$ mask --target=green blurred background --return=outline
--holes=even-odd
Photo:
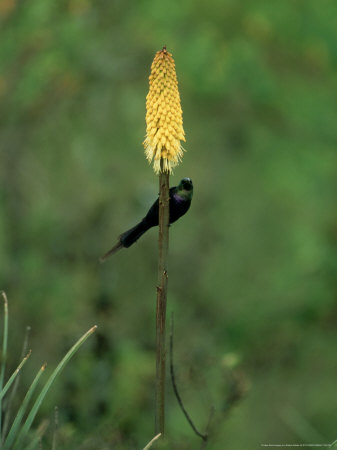
[[[192,178],[196,189],[190,212],[170,229],[169,313],[175,312],[175,360],[177,381],[187,408],[201,431],[205,428],[211,404],[216,407],[209,449],[253,449],[264,443],[330,443],[337,438],[336,372],[337,368],[337,207],[337,106],[337,3],[333,0],[236,1],[232,0],[174,0],[167,4],[152,0],[135,2],[116,0],[0,0],[0,80],[0,288],[6,290],[10,304],[10,367],[17,365],[26,325],[32,326],[30,346],[34,352],[23,373],[20,396],[45,359],[50,372],[74,341],[94,323],[99,329],[65,369],[45,401],[35,426],[44,418],[52,419],[54,405],[59,405],[59,449],[140,449],[153,437],[155,308],[155,291],[157,264],[157,230],[150,230],[134,247],[121,252],[102,266],[97,258],[115,243],[116,237],[142,217],[158,193],[158,180],[144,158],[142,143],[145,132],[145,104],[150,66],[155,53],[165,45],[175,58],[187,139],[183,161],[170,180],[175,185],[184,175]],[[198,449],[200,444],[180,411],[168,379],[167,396],[167,435],[170,449]]]

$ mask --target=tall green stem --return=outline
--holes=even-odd
[[[155,434],[160,433],[164,436],[165,424],[165,384],[166,350],[165,334],[166,316],[167,290],[168,278],[167,263],[169,236],[169,173],[161,172],[159,178],[159,242],[158,265],[157,297],[156,310],[156,371],[155,428]]]

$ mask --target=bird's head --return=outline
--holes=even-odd
[[[193,184],[191,179],[189,178],[183,178],[180,182],[177,188],[178,194],[182,197],[189,199],[192,199],[193,193]]]

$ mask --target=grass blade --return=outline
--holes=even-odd
[[[97,326],[94,326],[83,335],[74,345],[67,353],[50,376],[40,393],[30,411],[24,424],[21,429],[17,439],[13,448],[13,450],[22,448],[22,444],[26,436],[29,431],[33,421],[44,398],[56,377],[60,373],[64,367],[74,354],[92,333],[96,330]]]
[[[32,440],[25,448],[25,450],[36,450],[37,448],[42,449],[41,441],[43,436],[45,433],[49,425],[49,421],[45,419],[40,426],[39,426],[35,436]]]
[[[58,413],[58,408],[56,405],[54,412],[54,429],[52,443],[52,449],[50,450],[56,450],[57,442],[57,435],[59,422]]]
[[[19,373],[24,364],[25,364],[31,353],[31,351],[29,351],[29,352],[23,359],[8,381],[5,385],[0,393],[0,402],[2,399],[5,395]]]
[[[14,384],[8,397],[3,420],[2,435],[2,444],[3,444],[9,428],[12,412],[12,405],[18,389],[20,377],[21,374],[19,373],[15,380]],[[20,360],[21,358],[22,360],[27,352],[29,339],[29,335],[31,330],[31,326],[27,326],[26,329]]]
[[[3,450],[10,450],[15,439],[16,439],[23,417],[26,412],[28,405],[33,394],[37,386],[39,380],[46,367],[46,364],[44,364],[39,371],[36,376],[28,390],[24,399],[18,411],[11,428],[8,434],[3,446]]]
[[[160,438],[161,434],[161,433],[157,434],[146,446],[143,450],[148,450],[156,440]]]
[[[4,380],[6,364],[7,353],[8,333],[8,302],[7,297],[4,291],[0,291],[4,301],[4,319],[3,340],[2,353],[1,358],[0,381],[0,392],[2,391]],[[1,433],[2,427],[2,397],[0,397],[0,443],[2,439]]]

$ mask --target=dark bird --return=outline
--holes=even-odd
[[[144,218],[136,225],[120,235],[118,241],[115,246],[100,258],[100,262],[104,262],[107,258],[115,253],[122,248],[128,248],[133,244],[149,229],[159,224],[159,198],[153,204]],[[193,194],[193,186],[191,178],[183,178],[177,186],[170,188],[169,193],[169,223],[172,224],[187,212],[190,207]]]

